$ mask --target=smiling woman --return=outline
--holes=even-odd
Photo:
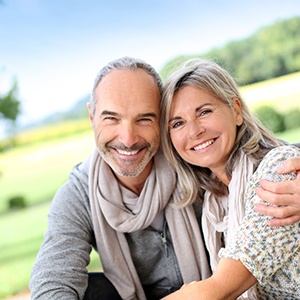
[[[284,145],[253,116],[242,98],[235,82],[228,72],[212,61],[196,59],[187,63],[172,74],[165,84],[161,109],[162,147],[168,158],[178,175],[178,181],[183,193],[182,206],[186,206],[199,199],[203,201],[202,227],[206,245],[209,253],[213,275],[208,279],[186,285],[179,291],[163,299],[242,299],[299,299],[300,276],[298,271],[300,258],[300,246],[298,241],[299,223],[295,218],[293,226],[269,227],[270,216],[263,215],[253,209],[253,205],[264,203],[254,192],[262,179],[278,182],[283,180],[295,190],[299,183],[295,171],[283,175],[277,173],[277,168],[291,157],[300,160],[300,150],[292,145]]]
[[[225,170],[225,166],[229,157],[231,149],[234,145],[237,127],[241,125],[243,121],[241,110],[241,103],[238,98],[234,98],[231,106],[229,106],[207,92],[198,88],[191,86],[184,86],[175,93],[170,113],[170,119],[169,123],[171,140],[176,150],[184,160],[192,164],[201,164],[202,167],[210,168],[219,178],[223,183],[228,184],[229,180]]]

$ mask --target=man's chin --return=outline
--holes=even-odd
[[[137,168],[130,170],[127,169],[125,170],[118,168],[113,168],[112,166],[112,168],[114,172],[115,173],[120,176],[125,177],[135,177],[141,174],[143,170],[141,169],[137,169]]]

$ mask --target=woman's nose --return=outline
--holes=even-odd
[[[199,138],[200,135],[204,132],[205,132],[205,129],[201,123],[197,121],[191,121],[188,127],[189,127],[189,135],[191,139],[195,139]]]

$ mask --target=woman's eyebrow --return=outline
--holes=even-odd
[[[170,123],[171,122],[175,120],[178,120],[182,118],[178,116],[173,116],[175,117],[170,118],[168,122]]]

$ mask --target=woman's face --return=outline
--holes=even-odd
[[[229,183],[225,173],[225,165],[234,144],[236,137],[237,126],[241,125],[243,121],[241,104],[237,97],[234,99],[232,108],[205,91],[191,86],[185,86],[177,91],[174,96],[170,112],[169,127],[171,140],[179,155],[186,161],[191,164],[208,168],[213,172],[225,183]]]

